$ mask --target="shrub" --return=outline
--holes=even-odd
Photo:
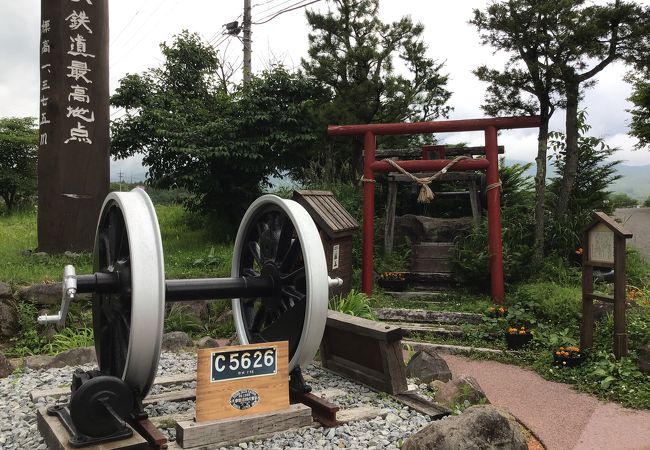
[[[512,283],[527,279],[534,273],[535,269],[531,263],[533,252],[532,248],[534,223],[532,181],[525,173],[531,164],[505,166],[501,160],[500,175],[502,183],[502,239],[504,276],[507,283]],[[488,292],[490,285],[488,227],[485,221],[477,227],[473,227],[468,234],[458,236],[455,241],[455,250],[452,263],[459,279],[464,286],[482,292]]]
[[[329,305],[330,309],[347,314],[372,320],[375,320],[375,315],[370,305],[370,298],[365,294],[352,289],[346,296],[337,296],[331,299]]]
[[[519,309],[528,315],[529,319],[522,321],[531,324],[538,323],[551,325],[555,328],[567,327],[574,329],[579,327],[582,290],[578,287],[564,286],[550,282],[540,282],[518,286],[509,297],[514,305],[508,309],[508,317],[510,321]]]
[[[45,344],[43,349],[50,354],[56,354],[73,348],[86,347],[94,345],[93,329],[88,327],[76,328],[69,327],[56,334],[49,343]]]

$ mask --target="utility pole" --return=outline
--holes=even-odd
[[[243,29],[243,84],[246,85],[250,81],[251,75],[251,4],[251,0],[244,0]]]

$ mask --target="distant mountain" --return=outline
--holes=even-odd
[[[623,164],[619,164],[616,169],[621,178],[612,184],[611,189],[612,192],[618,192],[627,194],[631,197],[640,200],[646,200],[650,195],[650,165],[636,166],[627,165]],[[529,176],[534,177],[535,173],[535,163],[524,173]],[[506,165],[519,164],[526,164],[526,161],[516,160],[506,160]],[[553,167],[549,165],[548,168],[547,178],[555,177],[555,173]]]
[[[639,200],[644,200],[650,197],[650,165],[638,166],[619,165],[617,168],[618,173],[623,176],[613,184],[612,189],[615,192],[621,192]]]

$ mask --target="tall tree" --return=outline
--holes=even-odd
[[[143,162],[148,168],[148,182],[161,187],[184,187],[193,194],[187,205],[194,209],[216,212],[235,227],[249,203],[260,193],[260,189],[270,176],[284,169],[291,169],[304,160],[301,152],[316,140],[316,132],[311,116],[311,97],[319,91],[309,80],[278,67],[253,78],[248,86],[228,93],[219,79],[219,62],[214,50],[196,35],[184,32],[171,45],[161,44],[165,61],[162,67],[149,70],[141,75],[129,75],[123,79],[111,100],[112,104],[125,109],[126,115],[112,123],[112,154],[119,158],[143,153]]]
[[[0,196],[4,201],[7,214],[11,213],[19,203],[22,200],[36,192],[37,184],[36,176],[38,147],[38,130],[35,126],[33,118],[0,118]]]
[[[610,64],[618,60],[628,61],[643,57],[640,49],[645,48],[650,30],[650,8],[644,8],[636,3],[617,0],[605,5],[587,5],[586,0],[560,0],[560,3],[567,2],[573,5],[565,14],[559,16],[556,30],[557,48],[552,57],[553,62],[559,70],[566,100],[566,139],[565,160],[557,205],[557,214],[561,216],[567,213],[579,162],[579,133],[580,127],[578,110],[581,97],[581,88],[593,85],[593,78]],[[650,53],[645,53],[645,59],[650,58]]]
[[[575,181],[572,186],[567,207],[567,215],[551,215],[550,232],[551,238],[548,243],[549,251],[569,256],[580,242],[580,233],[592,219],[593,211],[598,210],[610,213],[612,209],[608,199],[611,194],[609,189],[614,182],[622,177],[616,172],[616,167],[621,161],[611,159],[618,149],[606,145],[602,138],[587,135],[591,128],[586,122],[586,112],[582,109],[578,114],[577,122],[578,128],[578,162]],[[551,158],[552,163],[558,175],[550,180],[548,201],[550,209],[556,209],[562,188],[563,176],[567,162],[566,154],[568,146],[566,136],[558,132],[551,132],[550,137],[550,146],[553,151]]]
[[[307,19],[310,26],[308,59],[302,59],[302,67],[307,75],[314,78],[331,92],[333,100],[323,111],[323,119],[331,123],[342,124],[431,120],[448,114],[450,108],[446,105],[451,93],[444,88],[448,77],[440,72],[443,66],[427,56],[427,47],[422,38],[424,27],[421,23],[414,24],[410,17],[404,17],[389,25],[378,18],[379,0],[331,0],[333,8],[326,13],[307,11]],[[359,170],[362,147],[358,143],[350,156],[331,155],[350,162]],[[405,73],[395,71],[395,58],[399,58]]]
[[[628,79],[633,85],[633,92],[629,99],[634,105],[630,111],[632,115],[632,119],[630,125],[630,134],[639,140],[637,147],[640,149],[645,147],[650,149],[650,70],[649,72],[629,76]]]
[[[476,71],[479,77],[491,83],[488,99],[495,102],[494,111],[504,110],[525,112],[530,103],[522,103],[517,94],[523,91],[535,95],[543,120],[552,113],[554,107],[563,106],[566,110],[566,150],[563,154],[566,159],[563,170],[555,213],[561,216],[566,214],[578,163],[578,108],[582,90],[594,84],[593,77],[614,61],[621,60],[638,63],[644,59],[648,30],[648,10],[632,2],[615,1],[603,6],[588,5],[587,0],[493,0],[485,12],[475,11],[472,22],[480,29],[483,42],[514,54],[505,70],[501,72],[480,68]],[[541,252],[543,216],[542,200],[545,169],[543,159],[545,152],[544,132],[549,128],[542,126],[538,148],[536,183],[536,237],[537,255]],[[562,92],[563,104],[557,101],[557,91]],[[525,72],[517,69],[522,64],[527,68]]]
[[[474,17],[470,22],[478,28],[482,44],[491,46],[498,50],[507,52],[510,56],[503,70],[491,69],[484,65],[477,68],[474,72],[480,80],[489,83],[486,93],[486,100],[481,108],[488,114],[494,116],[505,114],[539,114],[541,121],[538,136],[535,183],[535,219],[534,242],[535,256],[540,259],[543,255],[544,239],[546,168],[549,127],[549,121],[558,106],[562,106],[562,101],[558,94],[560,88],[550,57],[553,47],[552,37],[548,31],[553,29],[557,16],[562,13],[562,6],[557,4],[540,11],[527,0],[517,0],[498,3],[494,2],[483,11],[477,9],[473,11]]]

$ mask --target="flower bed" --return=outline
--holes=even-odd
[[[524,326],[518,327],[509,327],[505,335],[507,345],[509,350],[518,350],[529,344],[533,337],[532,332],[526,330]]]
[[[582,352],[580,348],[576,346],[569,346],[567,347],[561,347],[553,353],[553,359],[555,364],[559,366],[568,367],[575,367],[583,363],[586,358],[585,352]]]
[[[408,280],[407,273],[403,272],[381,272],[379,276],[377,281],[379,286],[386,290],[391,291],[401,291],[405,290],[408,286]]]
[[[491,306],[487,308],[486,314],[488,317],[495,318],[501,318],[507,316],[507,312],[508,312],[507,308],[503,306],[496,307],[492,306]]]

